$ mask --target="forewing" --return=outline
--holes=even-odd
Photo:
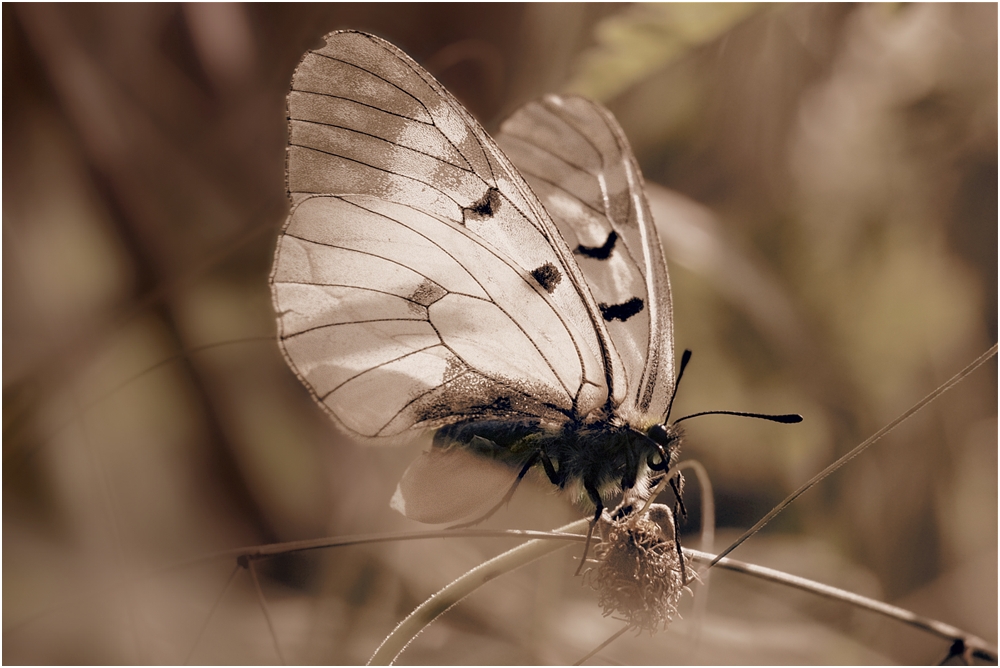
[[[392,436],[414,427],[428,428],[476,417],[522,418],[533,416],[558,423],[570,416],[585,383],[579,349],[561,316],[542,288],[516,265],[463,228],[413,208],[367,195],[312,196],[295,205],[279,242],[271,283],[279,319],[279,339],[290,363],[321,404],[347,429],[364,438]]]
[[[288,100],[290,135],[287,176],[293,211],[276,255],[274,299],[283,319],[282,335],[289,360],[323,403],[356,433],[381,436],[473,416],[556,410],[583,415],[606,403],[610,363],[605,361],[603,322],[570,251],[530,189],[474,119],[428,73],[388,42],[364,33],[340,32],[327,35],[325,47],[306,54],[297,68]],[[325,324],[326,334],[304,332],[285,321],[301,310],[327,318],[341,317],[348,301],[362,316],[350,322]],[[478,291],[423,281],[443,256],[479,285]],[[411,406],[385,423],[356,409],[389,386],[395,401]],[[365,287],[311,284],[329,263],[352,267],[344,273],[369,277]],[[291,240],[300,220],[329,237],[321,255],[313,238]],[[386,312],[373,324],[364,312],[419,307],[428,312],[415,317]],[[342,247],[348,234],[364,235],[365,250]],[[444,295],[432,303],[414,292],[419,287]],[[337,367],[342,371],[319,384],[320,370]],[[303,276],[292,279],[281,272],[287,263]],[[360,374],[349,379],[353,391],[332,383],[348,382],[347,372]],[[361,391],[362,376],[370,386]]]
[[[637,411],[642,420],[662,419],[673,390],[673,343],[671,294],[665,262],[643,189],[642,175],[623,132],[611,113],[597,103],[580,97],[551,95],[523,106],[504,123],[496,140],[543,203],[574,254],[598,306],[616,354],[609,357],[622,365],[622,373],[615,375],[611,393],[622,415]],[[627,380],[619,386],[621,375]]]

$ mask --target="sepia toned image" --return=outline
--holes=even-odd
[[[997,663],[997,6],[992,4],[406,4],[312,5],[170,4],[4,5],[4,233],[3,662],[20,664],[766,664]]]

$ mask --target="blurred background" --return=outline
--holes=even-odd
[[[248,573],[223,558],[165,571],[161,568],[222,549],[304,538],[421,529],[387,506],[397,480],[423,445],[366,449],[337,434],[278,353],[267,278],[278,231],[288,210],[284,191],[285,97],[296,61],[330,29],[370,31],[395,43],[438,77],[492,131],[517,106],[548,91],[575,91],[601,100],[618,116],[642,165],[671,270],[677,347],[695,351],[673,414],[719,409],[802,413],[807,421],[795,427],[721,417],[689,421],[683,455],[706,465],[715,488],[719,550],[790,491],[945,381],[997,340],[997,5],[780,5],[430,4],[325,5],[3,5],[3,662],[8,663],[273,663],[280,661]],[[805,496],[733,556],[886,600],[997,641],[997,368],[995,359]],[[257,563],[282,655],[289,663],[362,663],[412,607],[474,565],[516,544],[508,540],[441,539],[334,549],[271,559]],[[686,596],[682,619],[655,636],[626,634],[600,653],[592,663],[933,663],[945,658],[948,643],[850,607],[716,571],[703,616]],[[600,614],[596,594],[574,577],[575,547],[488,584],[432,625],[400,658],[402,663],[564,663],[575,662],[621,626]],[[582,515],[541,480],[528,481],[487,527],[551,529]],[[688,482],[688,544],[696,545],[700,490]]]

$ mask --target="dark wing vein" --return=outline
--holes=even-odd
[[[581,378],[583,378],[585,369],[578,344],[572,335],[572,331],[560,312],[549,301],[533,283],[527,280],[519,266],[505,258],[487,244],[478,236],[462,228],[452,227],[450,228],[462,234],[495,258],[507,266],[542,299],[543,303],[551,310],[567,332],[577,353],[581,371]],[[462,267],[483,290],[486,294],[490,294],[489,290],[463,262],[460,258],[455,256],[446,248],[404,222],[380,212],[370,210],[354,202],[347,202],[359,208],[390,219],[433,244]],[[567,393],[574,401],[577,395],[568,388],[548,358],[516,318],[512,316],[504,306],[491,298],[490,301],[519,329],[532,344]],[[396,261],[381,258],[391,262]],[[400,266],[407,267],[397,262]]]
[[[301,330],[288,335],[283,335],[281,340],[289,340],[297,337],[301,335],[319,330],[349,325],[384,322],[409,322],[418,321],[429,322],[428,318],[424,317],[416,317],[412,318],[378,318],[363,320],[345,321],[318,325]]]
[[[383,108],[374,106],[352,98],[319,91],[309,90],[302,88],[293,88],[292,90],[296,92],[342,100],[349,102],[411,122],[418,123],[425,126],[436,127],[435,123],[427,123],[418,119]],[[303,120],[301,119],[289,119],[292,120]]]
[[[530,137],[511,132],[507,132],[505,136],[514,138],[528,145],[545,152],[554,157],[561,162],[580,172],[592,177],[595,176],[584,166],[576,163],[560,155],[556,154],[533,142]],[[561,115],[556,117],[566,125],[579,137],[593,148],[596,155],[602,155],[599,150],[590,140],[587,136],[583,134],[574,126],[570,126]],[[525,168],[521,168],[523,172]]]
[[[286,236],[320,246],[353,252],[377,258],[412,271],[437,285],[443,289],[445,288],[431,278],[420,271],[398,261],[371,252],[343,246],[317,241],[286,232]]]
[[[452,196],[436,187],[432,184],[416,178],[409,174],[397,172],[353,158],[339,154],[309,146],[289,142],[289,146],[293,146],[323,154],[328,155],[359,164],[370,168],[422,184],[440,193],[441,195],[455,203],[460,209],[464,206]],[[304,194],[334,194],[319,192],[317,193],[300,190],[296,190],[297,193]]]
[[[440,156],[425,152],[389,139],[384,137],[334,123],[330,123],[296,118],[291,118],[296,122],[335,128],[348,132],[369,137],[373,139],[378,140],[396,147],[400,149],[422,155],[448,166],[470,174],[474,174],[482,180],[483,179],[470,168],[468,169],[445,160]],[[341,155],[324,151],[320,149],[313,149],[315,150],[347,159],[352,159]],[[298,144],[289,143],[292,145],[308,148]],[[398,175],[402,175],[397,172],[390,172]]]
[[[393,363],[443,344],[438,343],[408,352],[393,359],[387,360],[366,368],[341,382],[336,386],[325,393],[320,399],[323,401],[340,388],[349,382],[371,371]]]
[[[362,290],[399,298],[426,309],[426,306],[410,298],[406,297],[390,292],[373,288],[339,283],[332,283],[310,282],[286,280],[281,280],[279,284],[288,285],[300,285],[312,287],[314,286],[331,287],[341,287],[356,290]],[[466,295],[462,293],[465,296],[477,299],[483,299],[474,295]],[[295,237],[301,240],[301,237]]]
[[[356,68],[374,77],[383,81],[408,96],[415,101],[422,107],[429,117],[434,118],[422,100],[404,89],[394,82],[367,68],[317,51],[312,51],[311,53],[318,56]],[[380,48],[384,49],[381,44],[374,43]]]
[[[539,174],[527,169],[522,169],[522,173],[547,184],[561,191],[579,202],[585,207],[595,213],[606,217],[606,213],[598,210],[588,203],[582,200],[575,194],[567,190],[561,185]],[[592,176],[588,172],[588,176]]]

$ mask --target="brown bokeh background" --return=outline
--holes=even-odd
[[[519,104],[550,91],[579,91],[605,102],[619,118],[643,166],[671,267],[677,347],[695,350],[674,415],[712,409],[803,413],[805,423],[789,427],[726,417],[690,421],[684,455],[704,462],[715,486],[720,549],[795,487],[928,393],[997,340],[997,5],[175,5],[3,5],[3,502],[3,661],[13,663],[272,663],[279,659],[248,573],[240,570],[209,619],[234,567],[230,559],[157,570],[219,549],[304,538],[420,529],[387,507],[398,477],[422,445],[366,449],[338,435],[287,368],[276,348],[267,274],[284,214],[284,98],[295,62],[330,29],[360,28],[391,40],[437,76],[491,130]],[[733,556],[874,596],[997,640],[997,369],[995,359],[803,498]],[[296,663],[363,663],[402,617],[433,591],[513,542],[447,539],[327,550],[261,561],[260,577],[285,660]],[[683,619],[656,636],[623,636],[593,660],[600,663],[929,663],[945,657],[946,642],[845,606],[721,572],[713,575],[705,614],[686,599]],[[600,614],[595,594],[574,577],[574,549],[490,583],[431,626],[401,657],[402,663],[563,663],[574,662],[621,626]],[[553,528],[580,515],[543,480],[534,480],[486,527]],[[700,490],[689,483],[689,542],[696,543]]]

